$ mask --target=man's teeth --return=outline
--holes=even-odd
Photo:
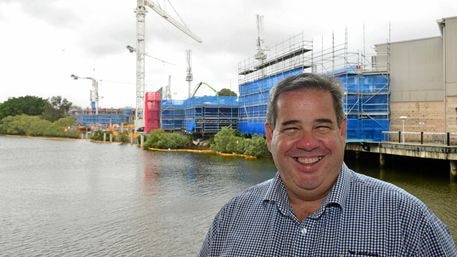
[[[321,157],[307,158],[299,157],[294,158],[299,162],[303,164],[312,164],[317,162],[321,160],[323,158]]]

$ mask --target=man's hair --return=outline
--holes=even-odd
[[[329,92],[331,94],[333,101],[333,106],[336,114],[337,124],[339,127],[345,116],[343,106],[343,93],[341,83],[335,78],[329,76],[310,73],[303,73],[297,75],[291,76],[281,81],[271,89],[270,94],[267,112],[267,116],[266,120],[273,129],[276,125],[277,111],[277,102],[280,95],[285,92],[304,89],[307,90],[320,90]]]

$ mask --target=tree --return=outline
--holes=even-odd
[[[45,106],[41,117],[49,121],[53,122],[61,118],[63,118],[67,116],[70,109],[72,105],[73,104],[66,99],[59,96],[53,96],[48,100],[46,105]]]
[[[0,104],[0,120],[8,116],[14,116],[22,114],[33,116],[41,115],[42,114],[47,103],[46,100],[39,97],[33,96],[25,96],[21,97],[16,97],[10,98],[6,101]]]
[[[191,140],[188,136],[180,134],[179,132],[171,132],[173,133],[166,132],[162,129],[158,129],[153,131],[148,135],[144,144],[145,149],[149,148],[172,149],[177,149],[186,147],[190,144]]]
[[[4,117],[0,122],[0,134],[24,135],[31,136],[43,136],[62,137],[66,137],[79,138],[79,132],[75,130],[68,130],[67,128],[74,125],[74,118],[65,118],[57,121],[53,123],[47,120],[43,119],[38,116],[31,116],[23,114],[19,115]]]
[[[255,135],[250,138],[246,138],[241,135],[237,135],[237,131],[231,128],[223,127],[214,137],[214,143],[210,146],[214,151],[226,153],[234,153],[250,155],[258,157],[265,157],[269,156],[269,152],[267,147],[266,140],[262,137]]]
[[[227,88],[225,88],[221,89],[218,93],[217,91],[217,96],[237,96],[237,94],[233,91]]]

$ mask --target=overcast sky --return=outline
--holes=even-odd
[[[386,0],[380,1],[358,0],[333,1],[315,0],[153,0],[177,19],[181,18],[189,28],[204,41],[200,44],[184,34],[151,10],[146,14],[146,52],[150,55],[176,65],[171,65],[146,57],[146,91],[154,91],[167,84],[170,75],[173,98],[182,99],[187,96],[186,67],[185,49],[192,49],[193,86],[202,80],[217,89],[226,88],[238,91],[237,66],[239,62],[254,55],[256,51],[256,14],[262,14],[264,18],[265,43],[272,46],[302,31],[308,40],[331,42],[333,32],[337,43],[344,43],[346,27],[348,32],[349,48],[360,51],[363,47],[363,28],[365,24],[365,46],[368,53],[374,44],[387,42],[389,35],[389,21],[391,25],[391,41],[397,41],[440,36],[436,21],[441,18],[457,16],[457,0]],[[8,98],[29,95],[47,98],[62,95],[74,104],[83,107],[89,107],[90,80],[71,80],[71,74],[99,79],[100,108],[135,106],[135,54],[127,52],[126,45],[135,45],[136,29],[135,0],[41,0],[37,1],[23,0],[0,0],[0,102],[5,102]]]

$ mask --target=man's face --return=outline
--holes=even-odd
[[[338,127],[336,115],[334,110],[332,98],[330,93],[323,90],[303,89],[283,93],[278,97],[276,122],[274,130],[269,124],[265,125],[266,136],[268,148],[279,171],[281,177],[291,197],[298,197],[304,200],[314,200],[324,198],[337,178],[343,162],[346,131],[346,119],[342,120],[342,126]]]

